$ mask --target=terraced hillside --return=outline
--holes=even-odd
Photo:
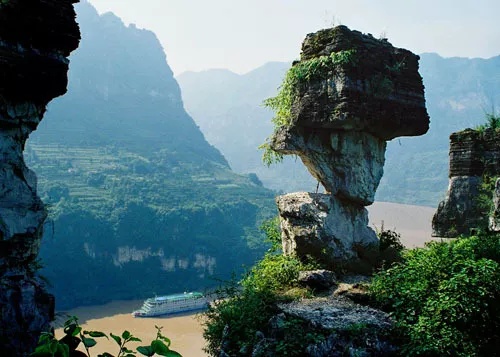
[[[265,248],[258,227],[263,219],[274,214],[273,192],[263,187],[255,174],[239,175],[233,173],[221,153],[208,143],[192,119],[184,110],[179,88],[166,61],[164,52],[154,34],[131,25],[127,27],[113,14],[98,15],[87,1],[76,6],[82,33],[81,46],[71,58],[68,94],[50,105],[46,118],[29,141],[25,153],[28,164],[38,175],[40,195],[50,208],[50,219],[46,225],[41,251],[43,273],[52,283],[58,309],[119,299],[143,298],[152,295],[199,289],[219,284],[213,278],[229,278],[232,272],[241,272],[244,265],[251,265]]]

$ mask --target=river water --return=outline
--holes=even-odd
[[[142,339],[143,343],[130,344],[128,349],[135,350],[135,346],[148,345],[156,336],[155,325],[164,327],[161,332],[173,342],[170,348],[178,352],[184,357],[209,356],[201,350],[205,344],[202,334],[203,330],[202,320],[199,314],[180,314],[149,318],[134,318],[130,313],[142,306],[143,300],[133,301],[114,301],[105,305],[82,307],[73,309],[63,313],[65,314],[77,316],[83,329],[99,331],[109,334],[121,335],[124,330],[128,330],[135,336]],[[90,349],[92,357],[99,353],[108,352],[116,356],[118,352],[118,345],[111,339],[97,338],[97,345]],[[58,313],[57,321],[60,327],[64,322],[65,317]],[[62,328],[57,328],[55,337],[59,338],[63,336]]]

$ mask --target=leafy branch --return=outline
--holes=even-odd
[[[486,118],[486,123],[484,124],[479,125],[475,127],[475,130],[482,132],[487,129],[498,130],[500,130],[500,114],[491,113],[487,113],[485,114]]]
[[[64,332],[65,336],[61,339],[57,340],[52,333],[42,333],[37,348],[30,356],[35,357],[57,357],[84,356],[91,357],[90,348],[94,347],[97,343],[96,338],[109,338],[105,333],[98,331],[92,331],[82,330],[77,317],[73,316],[64,323]],[[115,341],[119,348],[118,353],[116,357],[135,357],[138,351],[142,356],[152,356],[157,355],[171,357],[182,357],[179,353],[170,349],[171,341],[161,333],[162,327],[155,326],[157,333],[156,339],[152,341],[150,345],[137,347],[137,352],[130,350],[127,346],[130,342],[143,342],[126,330],[120,336],[110,333],[109,336]],[[107,352],[97,355],[97,357],[115,357],[115,356]],[[86,352],[86,354],[75,349],[82,343]]]

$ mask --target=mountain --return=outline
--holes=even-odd
[[[233,170],[242,173],[256,173],[265,186],[275,190],[293,191],[300,190],[315,190],[316,182],[307,171],[297,158],[286,157],[283,164],[268,168],[262,164],[261,158],[262,154],[257,148],[273,130],[270,120],[272,112],[261,104],[263,100],[274,95],[291,63],[270,62],[242,76],[226,70],[209,70],[201,72],[186,72],[176,77],[182,89],[182,95],[187,111],[193,116],[210,143],[223,152]]]
[[[38,174],[40,196],[49,206],[49,215],[41,248],[42,272],[52,284],[58,309],[122,299],[142,298],[154,295],[200,289],[218,284],[213,278],[227,279],[234,272],[241,272],[244,265],[251,265],[265,248],[258,227],[263,220],[273,214],[273,192],[264,188],[255,175],[238,175],[232,172],[222,154],[207,142],[192,118],[184,110],[179,87],[167,63],[163,49],[153,32],[126,25],[112,13],[100,15],[87,1],[76,6],[82,35],[81,46],[71,57],[67,95],[52,102],[43,121],[28,142],[25,153],[28,166]]]
[[[500,105],[500,56],[487,59],[443,58],[433,53],[421,54],[420,70],[426,89],[426,105],[431,118],[430,130],[425,136],[396,139],[388,143],[384,173],[375,199],[381,201],[432,206],[436,206],[445,193],[448,182],[448,156],[449,136],[452,132],[482,123],[485,119],[485,112],[490,112]],[[261,154],[257,148],[272,131],[271,119],[273,114],[261,105],[264,99],[275,95],[283,77],[290,63],[270,63],[241,76],[222,70],[183,73],[177,77],[187,110],[199,125],[210,143],[219,148],[235,171],[243,173],[255,172],[266,187],[287,192],[316,190],[316,183],[300,161],[289,157],[282,163],[267,169],[260,161]],[[208,110],[203,110],[209,102]]]

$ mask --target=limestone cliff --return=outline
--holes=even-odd
[[[29,1],[21,0],[0,1],[0,184],[0,356],[22,356],[31,351],[36,343],[40,332],[51,329],[49,323],[54,313],[54,298],[46,292],[37,272],[37,258],[46,212],[45,207],[36,192],[36,176],[25,164],[23,154],[26,139],[42,119],[46,106],[50,100],[66,92],[68,63],[67,55],[78,46],[79,32],[73,7],[74,0]]]
[[[498,230],[498,192],[498,183],[491,189],[492,201],[490,207],[482,207],[478,197],[483,193],[481,187],[485,180],[492,180],[500,175],[500,132],[493,129],[477,130],[467,129],[450,135],[449,187],[445,199],[440,203],[434,216],[432,224],[434,236],[452,238],[456,237],[462,234],[470,234],[470,229],[488,226],[491,229]],[[488,224],[488,215],[490,223]]]
[[[418,56],[406,50],[393,47],[387,40],[380,40],[342,26],[308,35],[303,43],[300,61],[295,62],[291,70],[296,84],[291,91],[289,116],[280,121],[275,119],[278,126],[269,142],[271,148],[280,154],[298,155],[309,171],[325,188],[326,194],[308,194],[300,193],[277,197],[282,222],[284,249],[287,254],[295,253],[302,257],[319,252],[327,253],[334,262],[357,260],[365,250],[379,243],[373,230],[367,227],[367,213],[364,207],[372,203],[383,173],[384,157],[387,141],[399,136],[413,136],[425,134],[429,126],[429,117],[426,110],[422,79],[418,72]]]

